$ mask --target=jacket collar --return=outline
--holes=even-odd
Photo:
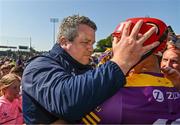
[[[58,61],[60,61],[60,58],[63,57],[63,59],[64,59],[71,63],[71,66],[72,64],[74,68],[77,68],[81,70],[85,69],[89,68],[88,69],[92,67],[89,65],[84,65],[80,63],[70,56],[57,42],[50,51],[49,53],[51,57],[57,60]]]

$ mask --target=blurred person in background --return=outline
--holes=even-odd
[[[12,65],[7,64],[3,64],[1,67],[2,76],[3,76],[9,73],[12,67]]]
[[[18,55],[18,57],[16,61],[16,65],[19,66],[23,66],[23,63],[21,55]]]
[[[94,22],[84,16],[74,15],[64,18],[60,26],[58,35],[57,42],[47,54],[35,57],[29,61],[23,73],[22,81],[23,89],[22,93],[23,99],[23,113],[24,119],[27,124],[37,124],[41,123],[48,124],[53,122],[58,119],[65,120],[70,123],[75,123],[81,119],[83,115],[90,111],[114,94],[126,83],[125,76],[132,66],[137,63],[144,54],[151,49],[157,46],[159,42],[152,43],[151,45],[143,46],[143,42],[151,36],[155,32],[155,28],[150,29],[141,37],[143,38],[137,40],[137,33],[143,23],[141,19],[132,30],[134,31],[130,33],[130,29],[131,21],[127,22],[123,31],[121,39],[114,39],[113,52],[112,60],[94,69],[89,65],[91,56],[93,52],[93,45],[95,42],[95,32],[97,28]]]
[[[20,79],[22,78],[23,70],[24,70],[22,65],[17,65],[13,67],[12,67],[10,71],[10,73],[16,74]],[[20,95],[22,95],[22,85],[20,85]]]
[[[22,99],[19,94],[20,90],[20,84],[21,80],[20,79],[17,75],[13,74],[8,74],[4,76],[0,79],[0,89],[2,96],[0,98],[0,124],[23,124],[22,104]]]
[[[14,73],[15,74],[21,78],[22,78],[23,70],[24,70],[22,65],[17,65],[13,67],[12,67],[10,71],[10,73]]]
[[[166,51],[163,54],[162,60],[161,63],[161,68],[166,77],[174,83],[175,87],[178,87],[176,88],[180,89],[180,35],[176,35],[178,36],[174,36],[170,41],[169,40],[167,46],[168,46]]]

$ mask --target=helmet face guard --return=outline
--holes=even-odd
[[[155,27],[156,27],[156,32],[155,32],[145,41],[143,45],[148,45],[156,41],[159,41],[160,43],[160,45],[152,50],[151,54],[154,53],[163,52],[165,50],[166,46],[167,39],[168,33],[168,28],[166,24],[162,21],[158,19],[154,18],[148,18],[150,17],[145,18],[141,17],[143,18],[132,18],[125,20],[127,21],[131,21],[132,23],[130,29],[131,32],[134,26],[139,20],[143,20],[143,23],[139,32],[139,33],[143,34],[147,32],[150,28]],[[120,39],[122,32],[123,27],[124,29],[124,24],[123,22],[121,23],[117,26],[115,30],[112,34],[113,37],[119,37]]]

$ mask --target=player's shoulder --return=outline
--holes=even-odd
[[[169,87],[173,87],[173,85],[171,81],[166,78],[165,78],[162,76],[155,75],[151,74],[142,73],[140,74],[134,74],[130,76],[127,77],[126,80],[127,78],[127,82],[125,86],[126,87],[139,87],[154,86]]]

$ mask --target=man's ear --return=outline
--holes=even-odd
[[[62,48],[65,48],[67,46],[68,42],[67,37],[66,39],[63,35],[62,38],[61,36],[59,40],[60,42],[59,43]]]

